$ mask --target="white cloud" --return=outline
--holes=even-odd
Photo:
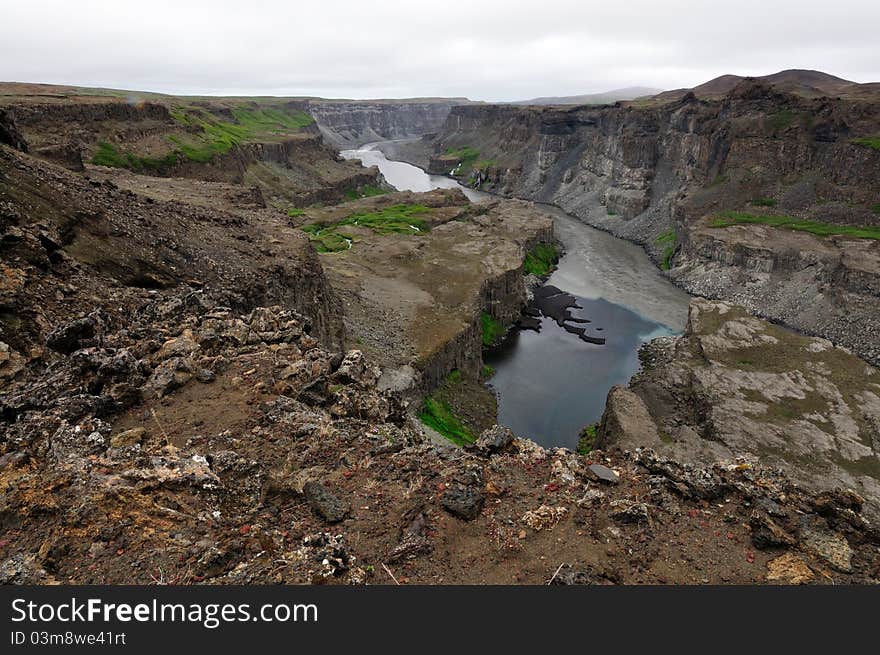
[[[763,74],[787,68],[814,68],[859,81],[880,80],[875,31],[880,18],[880,3],[842,0],[832,5],[799,1],[740,0],[735,3],[631,0],[627,2],[544,0],[540,3],[491,0],[462,4],[405,2],[400,0],[295,2],[281,0],[217,1],[154,0],[144,3],[119,0],[0,0],[0,11],[4,24],[0,41],[0,79],[116,87],[182,93],[313,95],[337,97],[466,96],[476,99],[500,100],[601,91],[620,86],[642,85],[671,88],[696,84],[724,73]]]

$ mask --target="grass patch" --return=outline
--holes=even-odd
[[[287,208],[287,215],[291,217],[300,217],[306,214],[306,210],[299,208]]]
[[[457,148],[448,148],[445,155],[459,159],[459,163],[455,169],[457,171],[461,169],[472,170],[479,159],[480,153],[478,150],[470,146],[464,146]]]
[[[431,212],[431,208],[418,204],[399,204],[375,211],[354,213],[339,221],[332,223],[313,223],[305,225],[300,228],[305,231],[319,252],[336,252],[349,249],[354,240],[352,236],[340,230],[345,226],[365,227],[380,235],[396,234],[417,234],[429,231],[429,225],[420,216]]]
[[[137,172],[156,171],[171,167],[178,162],[178,156],[176,152],[170,152],[160,158],[140,156],[129,152],[120,152],[115,145],[105,141],[101,141],[91,161],[97,165],[127,169]]]
[[[481,376],[483,380],[487,380],[494,376],[496,370],[491,366],[487,364],[483,364],[481,371]]]
[[[867,137],[863,137],[851,139],[851,143],[868,147],[872,148],[876,150],[880,150],[880,134],[875,136]]]
[[[768,198],[758,198],[750,201],[750,205],[765,207],[775,207],[777,203],[776,199]]]
[[[184,126],[201,128],[201,133],[192,139],[173,136],[169,138],[183,157],[198,163],[207,163],[217,156],[224,154],[239,144],[259,138],[273,137],[293,133],[314,122],[313,118],[308,113],[300,111],[289,112],[280,109],[266,108],[239,108],[232,111],[235,122],[223,121],[208,112],[198,109],[177,108],[170,113],[175,121]]]
[[[475,438],[456,415],[447,402],[430,397],[425,397],[423,404],[423,408],[419,416],[420,420],[426,425],[439,433],[449,440],[458,445],[471,444],[475,442]]]
[[[496,344],[505,333],[505,328],[503,324],[486,312],[482,312],[481,317],[482,343],[484,347],[488,348]]]
[[[540,277],[545,277],[553,270],[559,258],[559,252],[557,247],[553,244],[541,243],[533,247],[526,255],[523,266],[523,274],[527,275],[531,274]]]
[[[880,203],[872,205],[871,209],[874,214],[880,215]]]
[[[660,246],[664,246],[664,249],[661,258],[660,266],[662,270],[668,270],[671,268],[671,264],[675,251],[676,235],[674,229],[671,228],[660,235],[655,239],[655,243]]]
[[[782,131],[792,125],[797,115],[791,110],[785,109],[774,114],[769,117],[769,122],[772,129],[776,132]]]
[[[577,454],[586,455],[594,449],[597,436],[598,427],[598,423],[594,423],[586,426],[581,430],[577,447]]]
[[[460,383],[462,378],[460,370],[454,368],[448,375],[446,379],[448,384],[456,384]]]
[[[789,230],[806,232],[819,236],[849,236],[860,238],[880,240],[880,227],[866,226],[853,226],[829,224],[816,221],[803,220],[789,216],[771,216],[757,215],[741,212],[726,211],[717,215],[710,223],[711,227],[722,228],[740,224],[762,224]]]

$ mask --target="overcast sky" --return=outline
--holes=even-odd
[[[761,75],[788,68],[818,69],[860,82],[880,81],[879,1],[743,0],[722,3],[651,0],[566,0],[446,2],[387,0],[209,0],[0,0],[0,80],[40,82],[197,94],[304,95],[363,98],[374,97],[462,96],[482,100],[514,100],[546,95],[573,95],[636,85],[668,89],[694,85],[724,73]]]

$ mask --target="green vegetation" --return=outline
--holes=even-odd
[[[355,189],[350,189],[344,192],[347,199],[352,200],[369,197],[372,197],[388,193],[388,191],[374,185],[367,184]]]
[[[675,250],[676,235],[674,229],[671,228],[660,235],[655,239],[655,243],[660,246],[664,246],[660,266],[662,270],[669,270],[671,267],[672,257],[674,256]]]
[[[288,208],[287,211],[288,216],[293,217],[300,217],[306,214],[306,210],[299,208]]]
[[[461,373],[458,369],[454,369],[447,375],[446,382],[449,384],[456,384],[460,383],[462,378]]]
[[[725,175],[718,173],[713,179],[709,186],[716,186],[727,182],[729,178]]]
[[[606,208],[606,212],[608,216],[615,216],[618,214],[617,211],[614,210],[609,208]]]
[[[241,143],[260,137],[270,137],[296,132],[315,121],[307,112],[297,111],[290,112],[271,108],[239,108],[231,111],[236,123],[221,120],[209,112],[199,109],[189,109],[177,108],[171,112],[172,117],[181,125],[200,128],[201,132],[194,140],[173,136],[169,138],[183,157],[198,163],[206,163],[212,160],[215,156],[224,154]]]
[[[490,347],[496,344],[506,331],[504,325],[499,321],[484,311],[481,315],[482,342],[484,347]]]
[[[880,150],[880,135],[875,135],[877,136],[855,138],[850,141],[854,144],[866,146],[872,148],[876,150]]]
[[[417,234],[429,231],[429,225],[418,216],[430,213],[431,209],[419,204],[400,204],[372,211],[354,213],[341,220],[331,223],[324,222],[307,224],[301,228],[307,233],[319,252],[335,252],[349,249],[354,240],[352,236],[338,230],[345,225],[352,226],[365,227],[380,235],[397,234]]]
[[[871,208],[872,212],[875,214],[880,215],[880,203],[876,204],[874,204]]]
[[[527,275],[531,274],[540,277],[544,277],[550,274],[558,261],[559,256],[559,252],[556,246],[552,244],[542,243],[533,247],[526,255],[523,266],[523,274]]]
[[[481,376],[483,380],[487,380],[494,376],[496,370],[491,366],[487,364],[483,364],[481,372]]]
[[[93,164],[104,166],[130,169],[136,172],[155,171],[170,167],[178,162],[178,155],[174,152],[170,152],[159,158],[139,156],[129,152],[120,152],[112,143],[101,141],[92,160]]]
[[[316,223],[303,226],[301,229],[307,233],[316,250],[320,253],[326,253],[342,251],[350,248],[354,242],[354,237],[348,234],[335,230],[333,226],[325,226]]]
[[[597,438],[598,423],[585,426],[580,433],[577,448],[577,454],[586,455],[592,451],[595,446],[596,436]]]
[[[424,424],[433,429],[457,445],[474,444],[475,438],[453,411],[447,402],[429,397],[425,397],[420,419]]]
[[[710,225],[717,228],[723,228],[738,224],[762,224],[784,229],[806,232],[819,236],[832,236],[837,235],[880,240],[880,227],[838,225],[799,219],[795,217],[780,215],[766,216],[739,212],[727,211],[717,215],[712,221]]]
[[[474,168],[480,154],[478,150],[470,146],[464,146],[457,148],[448,148],[445,155],[457,158],[460,162],[456,169],[471,170]]]
[[[775,199],[769,198],[758,198],[750,201],[750,205],[765,207],[772,207],[776,206],[777,202]]]

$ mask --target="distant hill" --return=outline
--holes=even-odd
[[[636,86],[612,90],[606,92],[573,96],[541,97],[520,101],[516,101],[506,104],[525,105],[587,105],[610,104],[620,101],[626,101],[645,96],[654,96],[662,91],[654,88]]]
[[[730,74],[720,76],[690,89],[680,89],[662,92],[654,96],[653,100],[670,101],[681,99],[687,92],[692,92],[700,99],[714,99],[722,97],[727,94],[745,79],[753,79],[767,83],[778,90],[807,97],[860,95],[870,87],[875,87],[875,84],[859,84],[824,72],[812,70],[790,69],[768,75],[751,78]]]

